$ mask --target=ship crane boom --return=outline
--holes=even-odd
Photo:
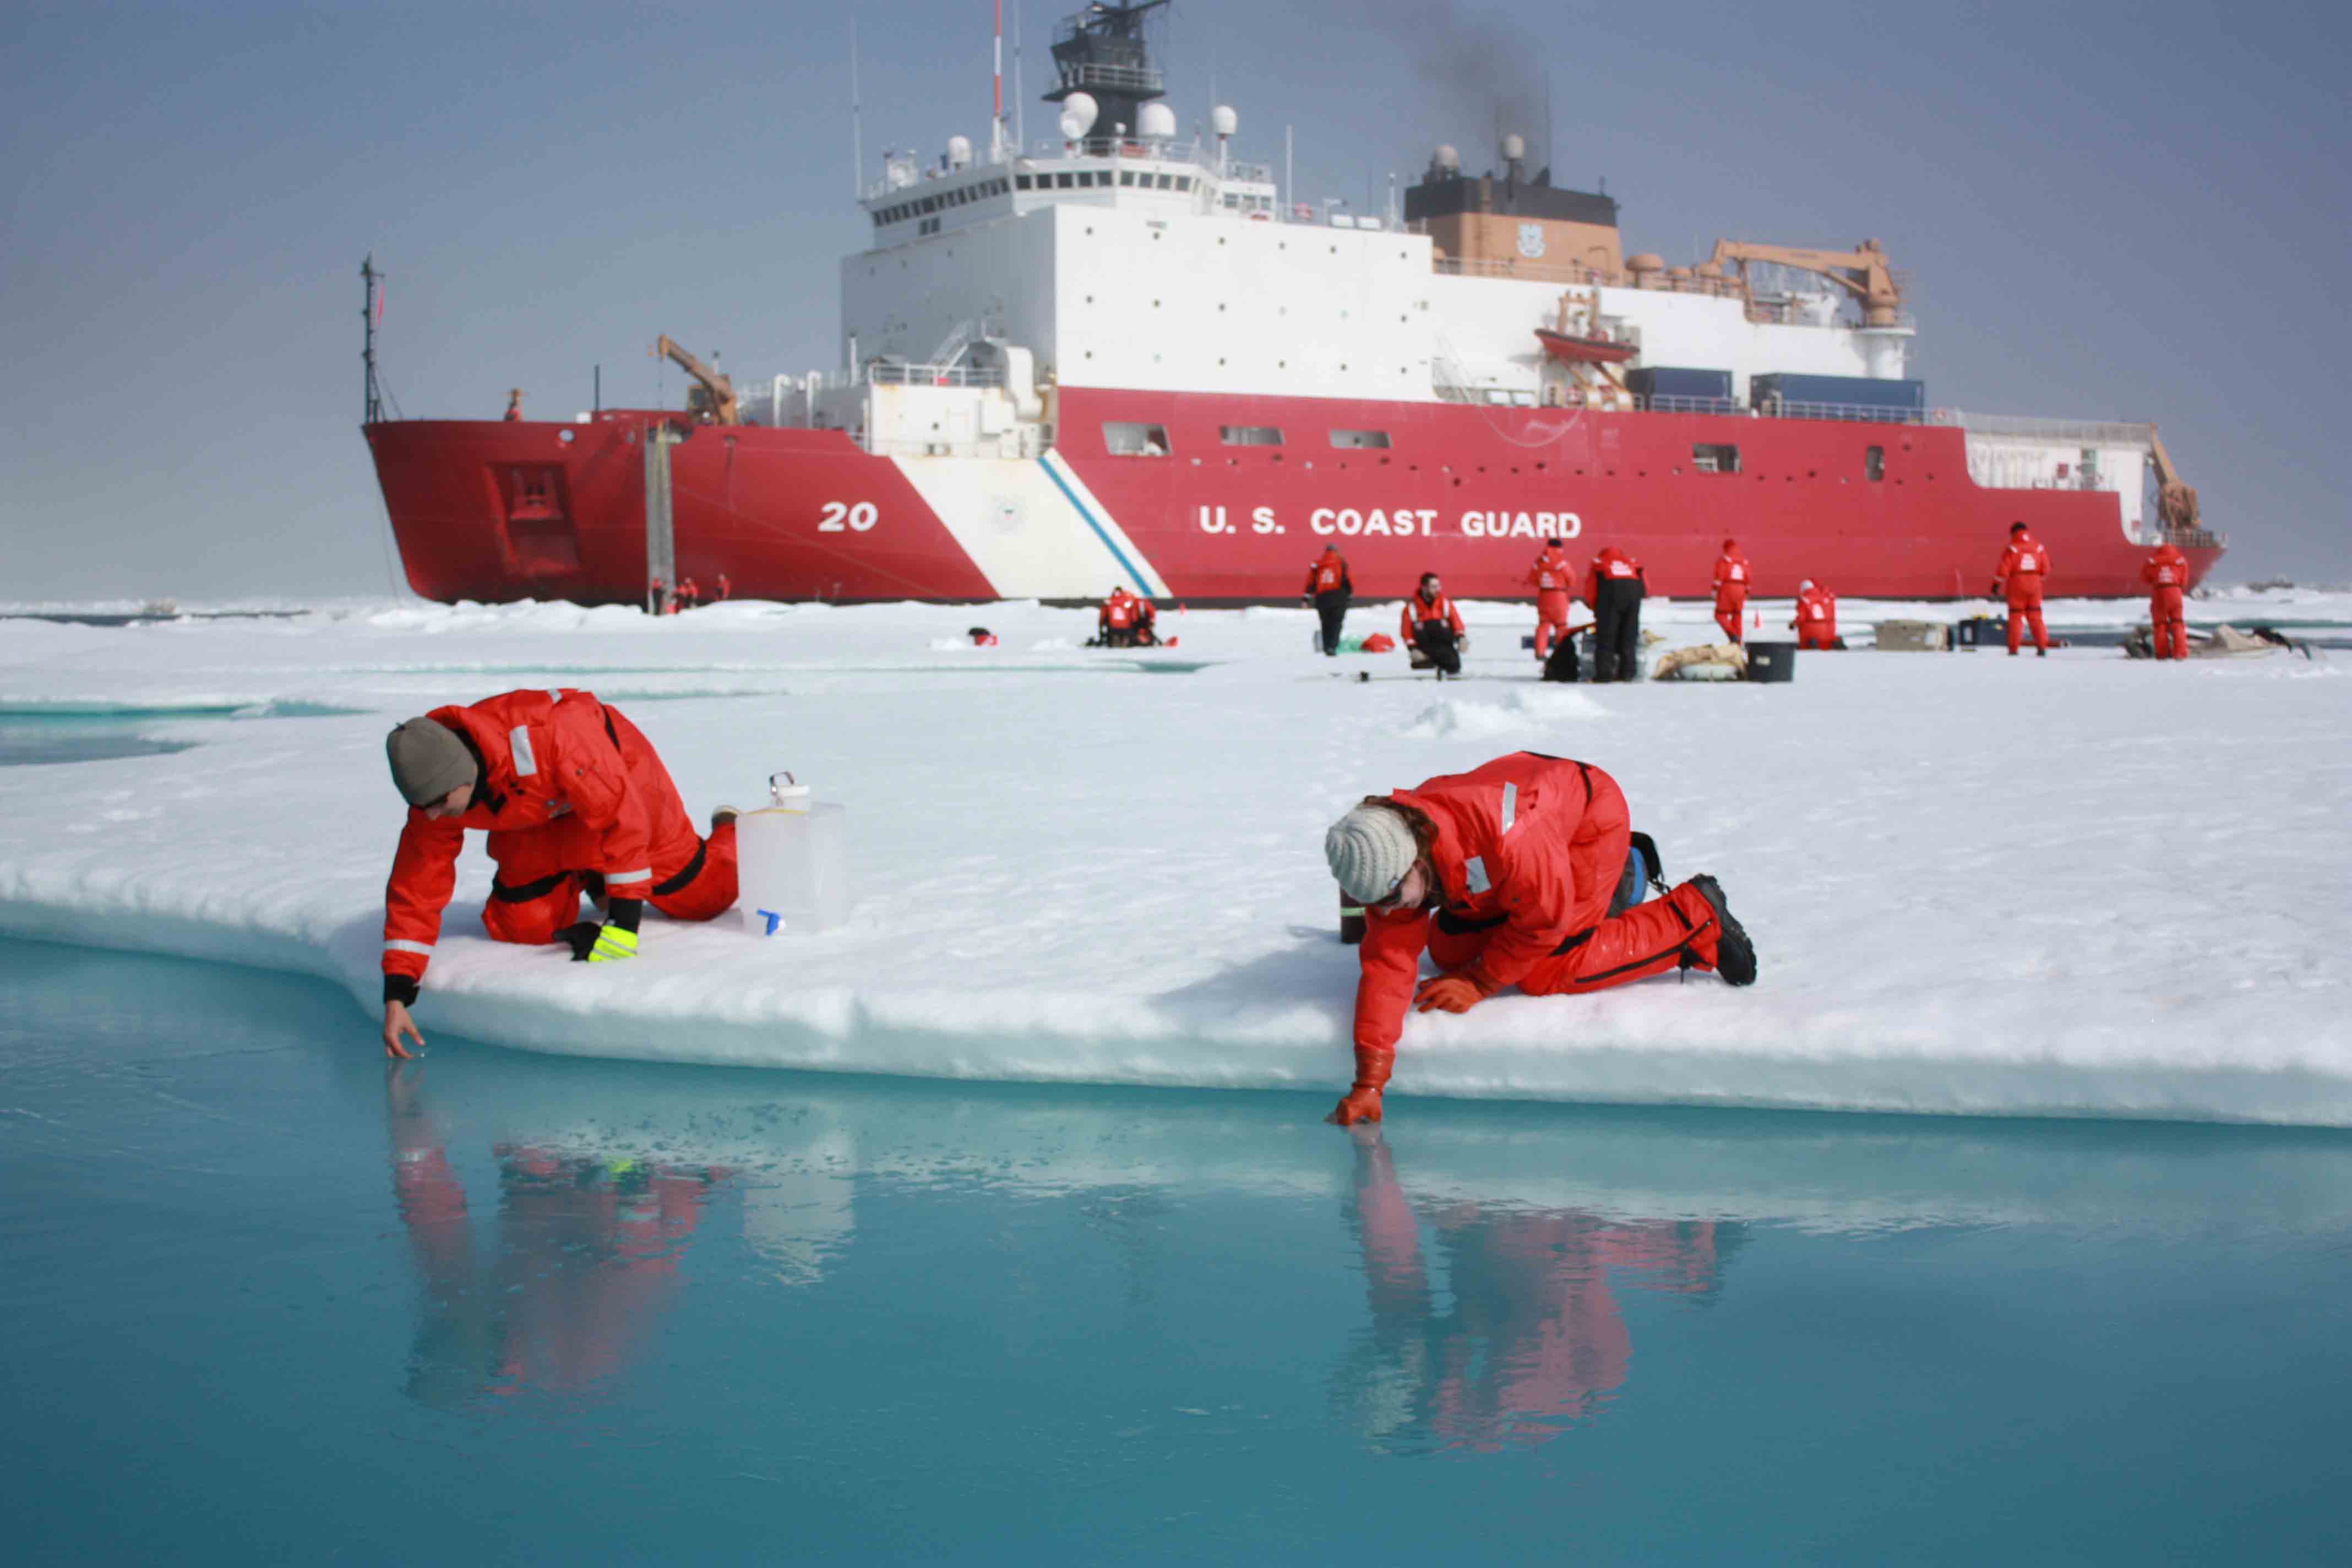
[[[1712,258],[1718,267],[1727,262],[1739,263],[1744,277],[1747,263],[1759,261],[1813,273],[1843,287],[1861,302],[1865,328],[1899,326],[1903,292],[1893,275],[1879,240],[1866,240],[1855,250],[1848,252],[1765,245],[1718,239]]]
[[[699,359],[665,335],[659,336],[651,352],[654,358],[670,360],[698,384],[699,397],[689,394],[689,407],[714,424],[731,426],[740,424],[738,398],[729,377],[706,366]]]

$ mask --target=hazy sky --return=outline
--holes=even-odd
[[[511,384],[544,416],[586,409],[597,363],[608,404],[681,395],[646,353],[658,332],[722,355],[738,376],[835,366],[838,258],[871,233],[852,203],[848,1],[738,5],[12,4],[0,16],[0,598],[373,593],[390,586],[383,510],[360,434],[360,258],[371,250],[390,275],[381,353],[386,383],[408,416],[496,416]],[[1240,110],[1239,154],[1279,163],[1284,125],[1295,126],[1298,195],[1363,197],[1449,140],[1482,168],[1500,100],[1537,143],[1548,77],[1559,183],[1618,196],[1628,247],[1693,260],[1718,236],[1840,247],[1874,236],[1916,278],[1917,373],[1935,404],[1993,412],[2154,420],[2231,549],[2220,578],[2352,582],[2342,455],[2352,443],[2352,310],[2329,279],[2352,208],[2352,28],[2341,5],[2136,4],[1584,6],[1177,0],[1162,59],[1187,132],[1217,97]],[[934,154],[955,132],[986,145],[988,0],[857,5],[867,166],[887,144]],[[1049,31],[1076,0],[1022,0],[1032,140],[1048,134]]]

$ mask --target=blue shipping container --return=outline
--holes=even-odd
[[[1626,379],[1627,389],[1643,397],[1658,396],[1680,398],[1728,399],[1732,396],[1732,375],[1730,371],[1666,366],[1644,366],[1629,370]]]
[[[1776,399],[1787,405],[1838,405],[1913,413],[1926,409],[1924,381],[1913,379],[1893,380],[1782,373],[1776,373],[1751,377],[1751,403],[1762,407]]]

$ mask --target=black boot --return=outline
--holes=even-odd
[[[1716,970],[1727,984],[1737,986],[1751,985],[1757,977],[1757,957],[1752,944],[1740,922],[1729,912],[1727,897],[1716,879],[1706,873],[1690,878],[1690,883],[1711,907],[1719,926]]]

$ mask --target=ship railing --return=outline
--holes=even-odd
[[[1953,408],[1938,408],[1930,412],[1929,424],[1962,428],[1978,435],[2045,441],[2085,447],[2151,447],[2155,427],[2146,423],[2086,421],[1975,413]]]
[[[1634,401],[1637,408],[1654,412],[1730,415],[1742,412],[1737,402],[1727,397],[1696,396],[1671,395],[1653,395],[1643,396],[1637,395]]]
[[[1801,402],[1771,396],[1755,405],[1756,413],[1766,417],[1909,425],[1924,425],[1929,422],[1927,410],[1838,403]]]
[[[1563,265],[1504,258],[1466,258],[1442,257],[1433,259],[1433,271],[1445,275],[1491,277],[1537,281],[1589,284],[1608,284],[1616,280],[1612,274],[1581,265]]]
[[[977,365],[970,363],[933,363],[875,361],[865,366],[865,380],[871,384],[889,384],[970,387],[1003,386],[1006,378],[1003,365]]]
[[[1026,157],[1033,160],[1054,161],[1077,157],[1144,160],[1191,164],[1234,183],[1273,184],[1272,166],[1227,157],[1221,164],[1215,148],[1200,141],[1149,140],[1131,135],[1092,136],[1073,141],[1057,139],[1034,142]]]

